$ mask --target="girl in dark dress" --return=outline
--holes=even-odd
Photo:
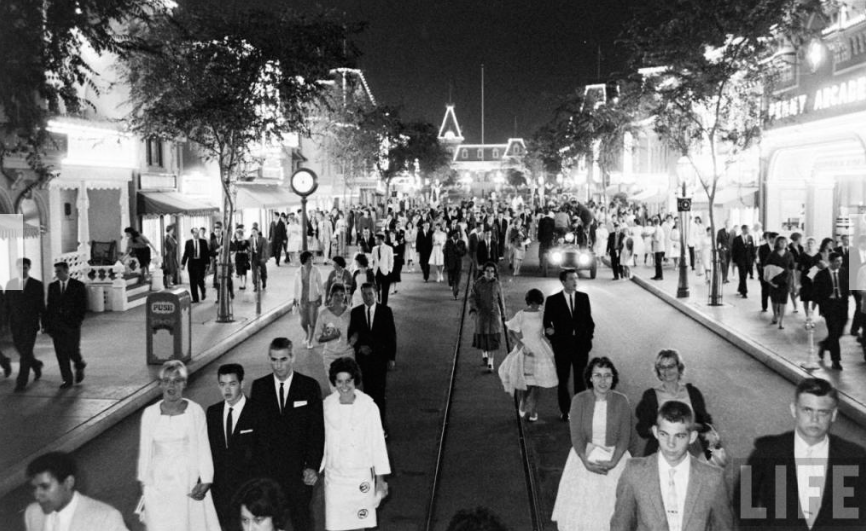
[[[166,228],[166,233],[164,239],[164,256],[163,261],[164,287],[170,288],[180,283],[178,262],[178,242],[175,236],[176,227],[173,223]]]
[[[235,240],[233,243],[233,250],[235,254],[235,264],[237,277],[240,279],[240,289],[245,291],[248,271],[250,270],[250,242],[244,238],[244,233],[242,228],[238,228],[235,234]]]
[[[783,321],[786,305],[789,295],[792,272],[794,268],[794,261],[792,255],[788,250],[787,246],[788,242],[784,236],[778,236],[774,242],[774,250],[770,254],[767,260],[766,266],[774,265],[780,267],[783,271],[769,280],[770,288],[770,296],[774,315],[772,324],[778,323],[779,329],[784,329]]]
[[[400,227],[399,221],[397,227],[387,233],[386,243],[393,248],[394,265],[391,274],[391,285],[393,289],[392,293],[397,294],[397,285],[401,280],[401,274],[404,262],[405,248],[406,244],[404,231]]]

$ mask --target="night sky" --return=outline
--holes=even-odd
[[[317,4],[345,11],[350,20],[367,22],[367,29],[355,40],[362,53],[359,63],[378,103],[402,107],[405,118],[421,118],[439,127],[450,95],[467,142],[473,143],[481,141],[481,63],[485,64],[485,139],[487,143],[504,142],[515,135],[529,139],[536,129],[550,119],[557,99],[588,83],[598,82],[598,50],[601,46],[601,78],[624,69],[622,55],[614,44],[628,11],[628,0],[325,0]],[[244,0],[244,4],[275,2],[279,0]],[[309,3],[294,4],[309,9]]]

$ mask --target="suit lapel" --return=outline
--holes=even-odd
[[[660,484],[657,457],[658,456],[654,455],[644,460],[646,481],[651,485],[649,493],[650,502],[655,514],[656,521],[664,523],[665,529],[667,529],[667,516],[664,506]]]
[[[704,476],[699,471],[697,467],[697,460],[692,456],[687,457],[691,460],[690,467],[689,480],[686,493],[684,512],[682,520],[681,529],[689,529],[689,520],[692,516],[694,512],[697,500],[699,499],[700,493],[704,485]]]

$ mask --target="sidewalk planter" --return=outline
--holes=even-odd
[[[188,291],[184,289],[173,289],[150,293],[147,297],[146,306],[146,355],[148,364],[160,365],[169,360],[179,360],[185,363],[189,362],[191,358],[191,299]]]

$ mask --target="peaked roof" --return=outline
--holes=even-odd
[[[464,139],[454,111],[454,105],[447,105],[445,115],[439,131],[438,137],[440,141],[457,141],[462,142]]]

